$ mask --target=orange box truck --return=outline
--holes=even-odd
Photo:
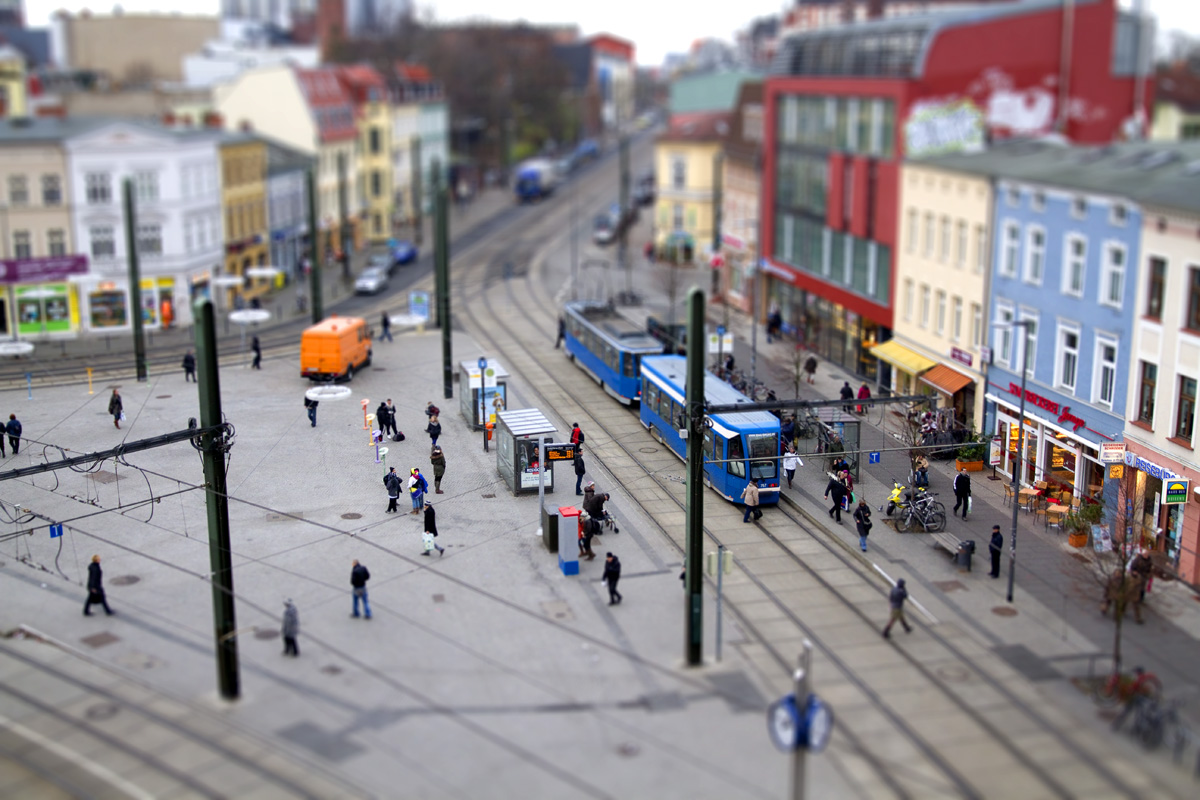
[[[300,355],[301,376],[316,382],[325,382],[351,379],[356,371],[370,365],[372,353],[370,333],[364,320],[360,318],[332,316],[306,329],[302,336]]]

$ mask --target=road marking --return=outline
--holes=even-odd
[[[939,621],[921,604],[914,598],[910,594],[908,599],[928,620],[932,624],[939,624]],[[885,572],[878,565],[873,562],[872,564],[873,568],[889,582],[894,587],[896,582]]]
[[[60,744],[0,714],[0,725],[89,772],[101,780],[106,782],[116,789],[138,800],[154,800],[155,795],[130,782],[114,773],[106,767],[82,756]]]

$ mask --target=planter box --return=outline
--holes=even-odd
[[[1073,547],[1078,548],[1086,547],[1089,537],[1087,533],[1083,532],[1073,532],[1068,535],[1068,544]]]
[[[984,468],[984,460],[974,461],[963,461],[956,459],[956,469],[971,472],[982,471]]]

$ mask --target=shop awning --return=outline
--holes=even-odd
[[[921,381],[946,394],[952,396],[965,387],[975,382],[970,378],[944,364],[938,364],[919,377]]]
[[[936,362],[924,357],[893,339],[875,346],[870,349],[872,355],[911,375],[916,375],[935,366]]]

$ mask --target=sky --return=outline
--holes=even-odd
[[[659,66],[667,53],[686,51],[694,40],[711,37],[731,40],[736,30],[746,27],[753,19],[779,11],[791,3],[786,0],[741,0],[737,2],[680,2],[676,0],[597,0],[572,5],[559,0],[510,0],[499,4],[492,0],[416,0],[418,8],[432,7],[435,18],[443,22],[475,17],[484,17],[504,21],[524,20],[531,23],[576,23],[585,35],[606,32],[635,42],[637,63],[647,66]],[[1147,9],[1159,17],[1159,31],[1179,29],[1200,38],[1200,14],[1197,10],[1198,0],[1144,0]],[[87,7],[96,13],[110,13],[114,3],[83,0],[25,0],[28,23],[33,26],[46,25],[53,10],[65,9],[74,13]],[[150,11],[216,14],[219,8],[219,0],[121,0],[120,5],[128,12]],[[1119,0],[1125,6],[1131,5],[1135,0]]]

